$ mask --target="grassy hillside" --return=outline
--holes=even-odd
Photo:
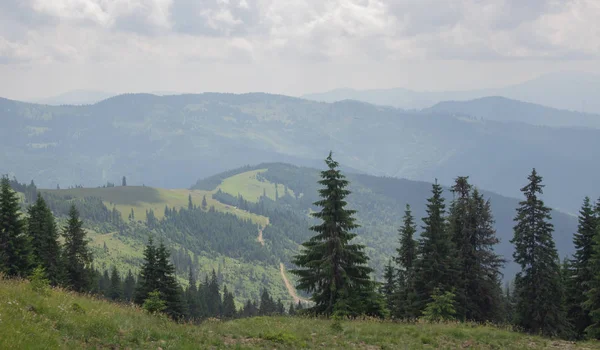
[[[146,220],[146,211],[152,209],[158,219],[163,218],[165,205],[171,208],[184,208],[188,206],[188,196],[191,195],[193,203],[198,206],[201,205],[203,197],[206,197],[208,207],[212,206],[218,211],[226,213],[230,213],[242,219],[248,219],[257,224],[265,226],[267,222],[266,218],[237,209],[231,206],[220,203],[212,198],[213,191],[190,190],[184,189],[166,189],[143,186],[121,186],[117,187],[97,188],[82,188],[51,190],[41,191],[59,196],[75,198],[94,197],[100,198],[110,210],[114,205],[121,213],[123,218],[127,218],[133,208],[136,220]]]
[[[342,331],[333,330],[331,321],[317,319],[285,317],[263,317],[230,321],[208,321],[200,325],[177,324],[162,317],[152,316],[135,307],[112,303],[54,289],[47,297],[33,292],[28,282],[0,280],[0,349],[68,349],[81,348],[182,349],[288,349],[311,348],[334,349],[454,349],[461,348],[484,349],[600,349],[598,342],[573,343],[526,335],[495,327],[464,324],[402,324],[374,321],[341,321]]]

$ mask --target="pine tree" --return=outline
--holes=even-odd
[[[123,283],[123,299],[128,302],[130,302],[133,300],[134,294],[136,287],[136,282],[131,270],[130,271],[129,269],[126,277]]]
[[[261,293],[260,304],[258,312],[259,315],[264,316],[268,316],[274,314],[276,310],[276,306],[275,303],[266,289],[263,289],[263,292]]]
[[[191,194],[188,194],[188,210],[193,210],[194,208],[194,206],[192,200]]]
[[[592,323],[589,314],[583,307],[584,302],[595,272],[591,263],[594,247],[594,237],[596,233],[597,225],[594,210],[589,197],[585,197],[583,204],[579,212],[577,232],[574,235],[573,241],[575,249],[575,252],[570,262],[567,262],[567,269],[564,270],[566,280],[565,287],[567,302],[567,317],[574,330],[576,336],[581,339],[585,334],[585,329]]]
[[[23,277],[28,276],[31,270],[33,261],[31,250],[30,240],[25,233],[25,223],[19,212],[19,199],[16,193],[12,189],[8,177],[4,176],[0,181],[0,271],[9,276],[19,276]]]
[[[396,285],[397,281],[396,280],[396,272],[394,268],[390,259],[384,269],[384,282],[381,288],[381,294],[384,296],[388,310],[395,310],[395,305]]]
[[[119,274],[115,266],[114,265],[111,272],[110,283],[110,287],[108,291],[108,297],[112,300],[122,300],[123,298],[123,286],[120,275]]]
[[[211,275],[211,280],[207,283],[206,294],[206,300],[208,315],[211,317],[220,317],[222,314],[222,301],[219,289],[219,284],[218,280],[217,275],[213,268]]]
[[[207,204],[206,195],[204,195],[203,198],[201,205],[202,205],[202,209],[205,210],[207,209]]]
[[[99,291],[104,298],[109,298],[109,293],[111,285],[110,275],[109,274],[108,270],[105,269],[99,281]]]
[[[164,312],[174,319],[182,318],[184,310],[181,298],[182,293],[175,277],[175,269],[170,260],[170,254],[162,241],[156,249],[156,268],[158,279],[158,289],[161,293],[161,297],[166,303],[166,308]]]
[[[229,319],[233,319],[236,315],[236,310],[235,305],[234,298],[233,294],[229,292],[226,286],[224,286],[223,291],[223,317]]]
[[[157,254],[152,238],[150,237],[147,245],[144,251],[144,262],[141,269],[140,276],[138,280],[138,285],[135,291],[135,295],[134,299],[136,304],[142,305],[149,296],[149,293],[159,289],[158,281]]]
[[[520,202],[515,219],[514,236],[511,242],[515,245],[514,260],[521,266],[521,270],[517,275],[515,281],[515,292],[517,301],[516,310],[516,323],[525,330],[534,333],[541,333],[545,335],[556,335],[561,333],[566,322],[562,305],[563,293],[561,283],[561,274],[558,256],[552,236],[553,226],[549,221],[551,220],[550,210],[538,196],[543,193],[542,177],[534,169],[528,178],[529,183],[521,189],[525,196],[525,200]]]
[[[296,311],[294,307],[294,303],[292,302],[291,302],[288,309],[288,312],[287,312],[289,316],[294,316],[296,315]]]
[[[88,246],[88,241],[86,238],[86,233],[83,227],[83,223],[79,218],[79,212],[73,204],[69,212],[69,217],[66,225],[63,230],[64,244],[63,253],[64,257],[66,280],[66,285],[74,291],[83,292],[87,290],[90,286],[90,273],[88,268],[92,262],[92,256]]]
[[[188,287],[185,293],[185,297],[187,305],[188,314],[191,319],[196,319],[200,318],[200,314],[198,308],[198,292],[196,280],[191,266],[190,265],[188,276]]]
[[[28,212],[28,216],[27,233],[31,241],[33,260],[34,265],[43,267],[49,280],[52,285],[57,285],[63,280],[62,266],[60,258],[61,254],[58,230],[53,215],[42,196],[38,195],[35,204],[29,207]]]
[[[591,257],[589,263],[590,269],[594,272],[586,290],[585,296],[586,298],[583,304],[583,308],[588,312],[591,324],[585,329],[585,332],[588,337],[595,339],[600,339],[600,222],[598,222],[593,240]],[[599,208],[600,206],[595,207]]]
[[[432,187],[432,197],[428,199],[427,210],[427,217],[423,218],[424,225],[418,247],[418,252],[419,258],[415,265],[415,278],[416,310],[419,312],[423,310],[428,303],[432,301],[432,296],[437,287],[442,294],[448,291],[452,291],[456,284],[455,257],[455,250],[446,226],[445,216],[445,207],[444,200],[442,196],[442,188],[436,181]]]
[[[414,271],[417,258],[417,248],[416,243],[413,237],[416,232],[416,228],[410,207],[407,203],[405,210],[402,227],[399,231],[400,237],[400,246],[397,250],[396,262],[399,267],[398,276],[398,286],[396,296],[396,303],[395,308],[391,310],[394,316],[403,319],[412,319],[417,318],[418,314],[413,305],[416,297],[414,289],[414,282],[415,276]]]
[[[311,227],[317,234],[308,241],[302,244],[304,249],[299,255],[295,256],[292,262],[300,268],[291,271],[299,277],[297,288],[312,293],[312,300],[316,303],[312,310],[316,314],[332,315],[336,308],[336,303],[344,298],[344,304],[352,300],[351,308],[361,313],[375,305],[374,300],[362,299],[357,295],[363,296],[374,290],[375,286],[369,275],[373,270],[367,266],[368,258],[364,251],[364,245],[349,243],[357,235],[349,232],[358,227],[353,216],[356,212],[345,208],[347,204],[345,198],[351,193],[346,188],[349,184],[338,168],[339,164],[333,160],[331,152],[325,162],[329,168],[321,173],[322,179],[318,182],[324,187],[318,191],[322,199],[313,204],[322,208],[320,212],[311,214],[316,218],[322,220],[321,224]]]

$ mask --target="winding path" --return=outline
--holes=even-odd
[[[283,280],[290,296],[294,299],[294,303],[296,304],[300,301],[305,304],[309,304],[312,302],[309,300],[301,297],[297,295],[297,293],[295,289],[288,279],[285,273],[285,267],[283,263],[280,263],[280,272]]]

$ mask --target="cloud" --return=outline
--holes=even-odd
[[[463,0],[449,1],[427,0],[128,0],[2,0],[0,4],[0,49],[4,64],[28,61],[73,60],[79,62],[91,62],[95,59],[113,60],[149,58],[178,61],[211,60],[222,62],[254,62],[264,60],[283,60],[317,62],[376,62],[408,59],[417,60],[465,60],[469,61],[542,59],[569,60],[597,58],[600,54],[600,3],[596,0]]]

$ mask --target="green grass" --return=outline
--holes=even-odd
[[[522,334],[499,328],[466,324],[404,324],[374,321],[341,321],[341,330],[333,329],[331,321],[319,319],[283,317],[263,317],[230,321],[207,321],[200,325],[178,324],[161,317],[149,315],[135,307],[116,304],[54,289],[47,297],[32,291],[28,282],[1,280],[0,285],[0,349],[70,349],[77,348],[186,349],[344,349],[455,349],[459,348],[482,349],[600,349],[598,342],[573,343]]]
[[[264,194],[271,199],[275,200],[276,188],[274,184],[265,180],[260,182],[257,178],[257,175],[263,172],[267,171],[267,169],[259,169],[246,172],[232,176],[222,181],[218,187],[224,192],[236,196],[240,194],[247,200],[253,202],[258,202],[259,198]],[[283,185],[278,185],[278,195],[283,197],[284,189]],[[288,194],[294,197],[294,192],[288,188]]]

